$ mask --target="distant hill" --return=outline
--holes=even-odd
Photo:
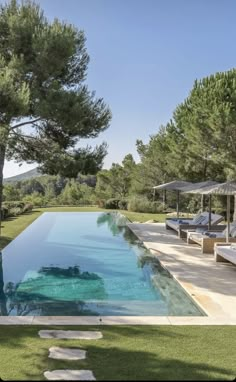
[[[4,179],[4,182],[15,182],[25,180],[36,177],[41,176],[43,175],[39,172],[38,168],[34,168],[36,169],[33,169],[18,175],[10,177]]]
[[[11,183],[19,181],[27,180],[33,178],[42,176],[46,175],[39,172],[38,168],[35,168],[33,169],[18,175],[6,178],[3,179],[4,183]],[[81,184],[86,184],[91,187],[95,187],[96,185],[96,175],[78,175],[77,181]]]

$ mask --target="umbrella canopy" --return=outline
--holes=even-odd
[[[176,180],[171,182],[162,184],[157,186],[154,186],[153,189],[168,190],[174,190],[181,191],[183,187],[192,185],[192,183],[191,182]]]
[[[206,187],[201,187],[191,191],[185,191],[183,192],[190,193],[197,193],[205,195],[209,195],[211,197],[212,194],[217,195],[226,195],[227,197],[227,234],[226,239],[227,237],[227,242],[229,242],[230,220],[230,196],[232,195],[236,195],[236,182],[232,181],[228,181],[230,182],[220,183]],[[211,220],[209,216],[209,223],[210,221]]]
[[[215,181],[209,180],[207,181],[195,183],[192,183],[189,185],[183,187],[180,191],[187,192],[187,191],[189,192],[197,190],[203,188],[219,184]]]
[[[210,194],[225,195],[234,195],[236,192],[236,182],[232,181],[228,181],[230,182],[220,183],[218,183],[214,185],[211,185],[207,187],[202,187],[196,188],[195,190],[189,191],[185,191],[187,192],[203,194],[210,195]]]
[[[176,191],[177,196],[176,207],[177,214],[177,218],[179,218],[179,193],[183,187],[189,186],[193,183],[190,182],[178,180],[176,180],[174,181],[156,186],[153,187],[155,193],[156,188],[158,190],[169,190]]]

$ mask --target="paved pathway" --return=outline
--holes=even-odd
[[[92,380],[96,380],[93,374],[90,370],[74,370],[67,369],[63,370],[59,370],[49,371],[44,372],[44,375],[46,379],[51,380],[67,380],[71,381],[72,380],[83,381]]]
[[[55,347],[51,347],[49,350],[49,358],[67,360],[81,360],[86,358],[86,351],[80,349],[68,348]]]
[[[92,340],[99,339],[103,337],[101,332],[95,331],[82,331],[60,330],[40,330],[38,333],[40,338],[47,339],[69,339]],[[60,369],[62,370],[45,371],[44,375],[47,380],[76,380],[81,381],[92,380],[96,380],[94,376],[92,371],[88,370],[82,370]],[[49,358],[71,361],[69,360],[81,360],[86,358],[86,351],[76,348],[51,347],[49,350]]]

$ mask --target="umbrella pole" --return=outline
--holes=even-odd
[[[166,191],[164,188],[163,193],[163,210],[165,208],[166,202]]]
[[[211,230],[211,195],[209,195],[209,218],[208,225],[208,229]]]
[[[230,225],[230,195],[227,195],[227,227],[226,238],[226,242],[229,243],[229,239]]]
[[[179,218],[179,191],[177,191],[177,201],[176,206],[177,214],[177,218]]]
[[[205,211],[204,210],[204,194],[202,194],[201,197],[201,212]]]

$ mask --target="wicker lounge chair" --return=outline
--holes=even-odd
[[[214,250],[214,254],[216,262],[230,262],[236,265],[236,245],[227,244],[215,243]]]
[[[194,232],[188,231],[187,236],[187,243],[189,244],[196,243],[200,245],[202,250],[202,253],[214,253],[214,245],[216,242],[221,243],[226,243],[226,231],[227,229],[225,225],[217,225],[218,230],[214,230],[199,232]],[[230,235],[229,240],[229,242],[235,242],[236,244],[236,222],[232,223],[231,222],[229,234]]]
[[[209,212],[203,212],[196,215],[194,219],[170,219],[166,218],[166,229],[171,229],[176,230],[180,238],[183,238],[187,236],[187,230],[199,228],[203,228],[205,230],[209,229],[208,228],[209,216]],[[211,220],[212,228],[214,229],[217,224],[223,220],[223,217],[220,215],[212,213],[211,216]]]

